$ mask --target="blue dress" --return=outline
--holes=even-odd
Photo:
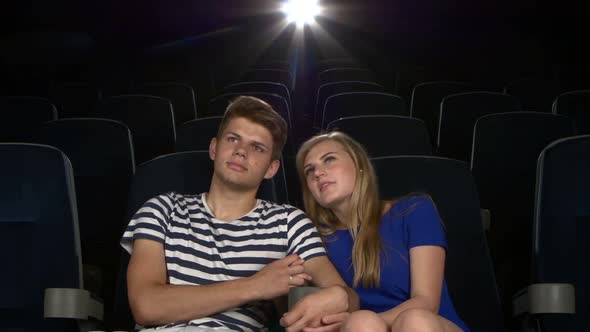
[[[373,311],[379,313],[397,306],[410,298],[410,261],[409,250],[413,247],[427,245],[440,246],[446,248],[446,243],[443,225],[436,209],[430,198],[426,196],[412,196],[398,200],[382,218],[380,228],[380,234],[382,245],[382,251],[380,257],[381,268],[380,279],[380,288],[365,288],[360,285],[354,288],[359,296],[361,309]],[[348,230],[339,230],[326,238],[326,245],[329,258],[348,285],[352,287],[354,275],[351,258],[353,243],[352,238]],[[439,315],[453,322],[464,331],[470,331],[455,311],[444,280],[439,311]]]

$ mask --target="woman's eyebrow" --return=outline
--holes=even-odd
[[[322,155],[319,159],[321,160],[325,159],[328,155],[332,154],[336,154],[338,153],[334,151],[330,151]],[[303,168],[305,169],[309,166],[313,164],[309,163],[307,164],[305,164]]]

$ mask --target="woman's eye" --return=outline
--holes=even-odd
[[[327,163],[331,162],[335,160],[335,157],[331,156],[329,156],[325,158],[324,162]]]

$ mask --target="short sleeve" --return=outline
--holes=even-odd
[[[408,249],[418,246],[435,245],[447,248],[443,224],[433,201],[427,196],[418,196],[409,199],[407,210],[406,221],[407,236]]]
[[[288,225],[288,255],[295,254],[299,255],[302,259],[307,260],[319,256],[326,256],[326,251],[318,231],[310,219],[306,216],[304,212],[296,208],[291,208],[288,213],[287,221]]]
[[[120,242],[123,248],[132,254],[133,241],[137,239],[145,239],[152,240],[157,242],[164,243],[166,238],[166,231],[168,227],[171,212],[174,205],[171,195],[163,194],[150,199],[134,214],[126,229]]]

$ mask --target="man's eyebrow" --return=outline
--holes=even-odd
[[[257,141],[253,141],[252,145],[253,143],[253,145],[257,145],[261,146],[266,149],[268,149],[268,146],[265,144],[261,142]]]
[[[261,142],[254,140],[253,140],[251,144],[254,145],[258,145],[263,147],[264,148],[269,149],[269,147],[265,144]],[[227,135],[231,135],[241,139],[243,137],[237,133],[232,131],[229,131],[225,134]]]

